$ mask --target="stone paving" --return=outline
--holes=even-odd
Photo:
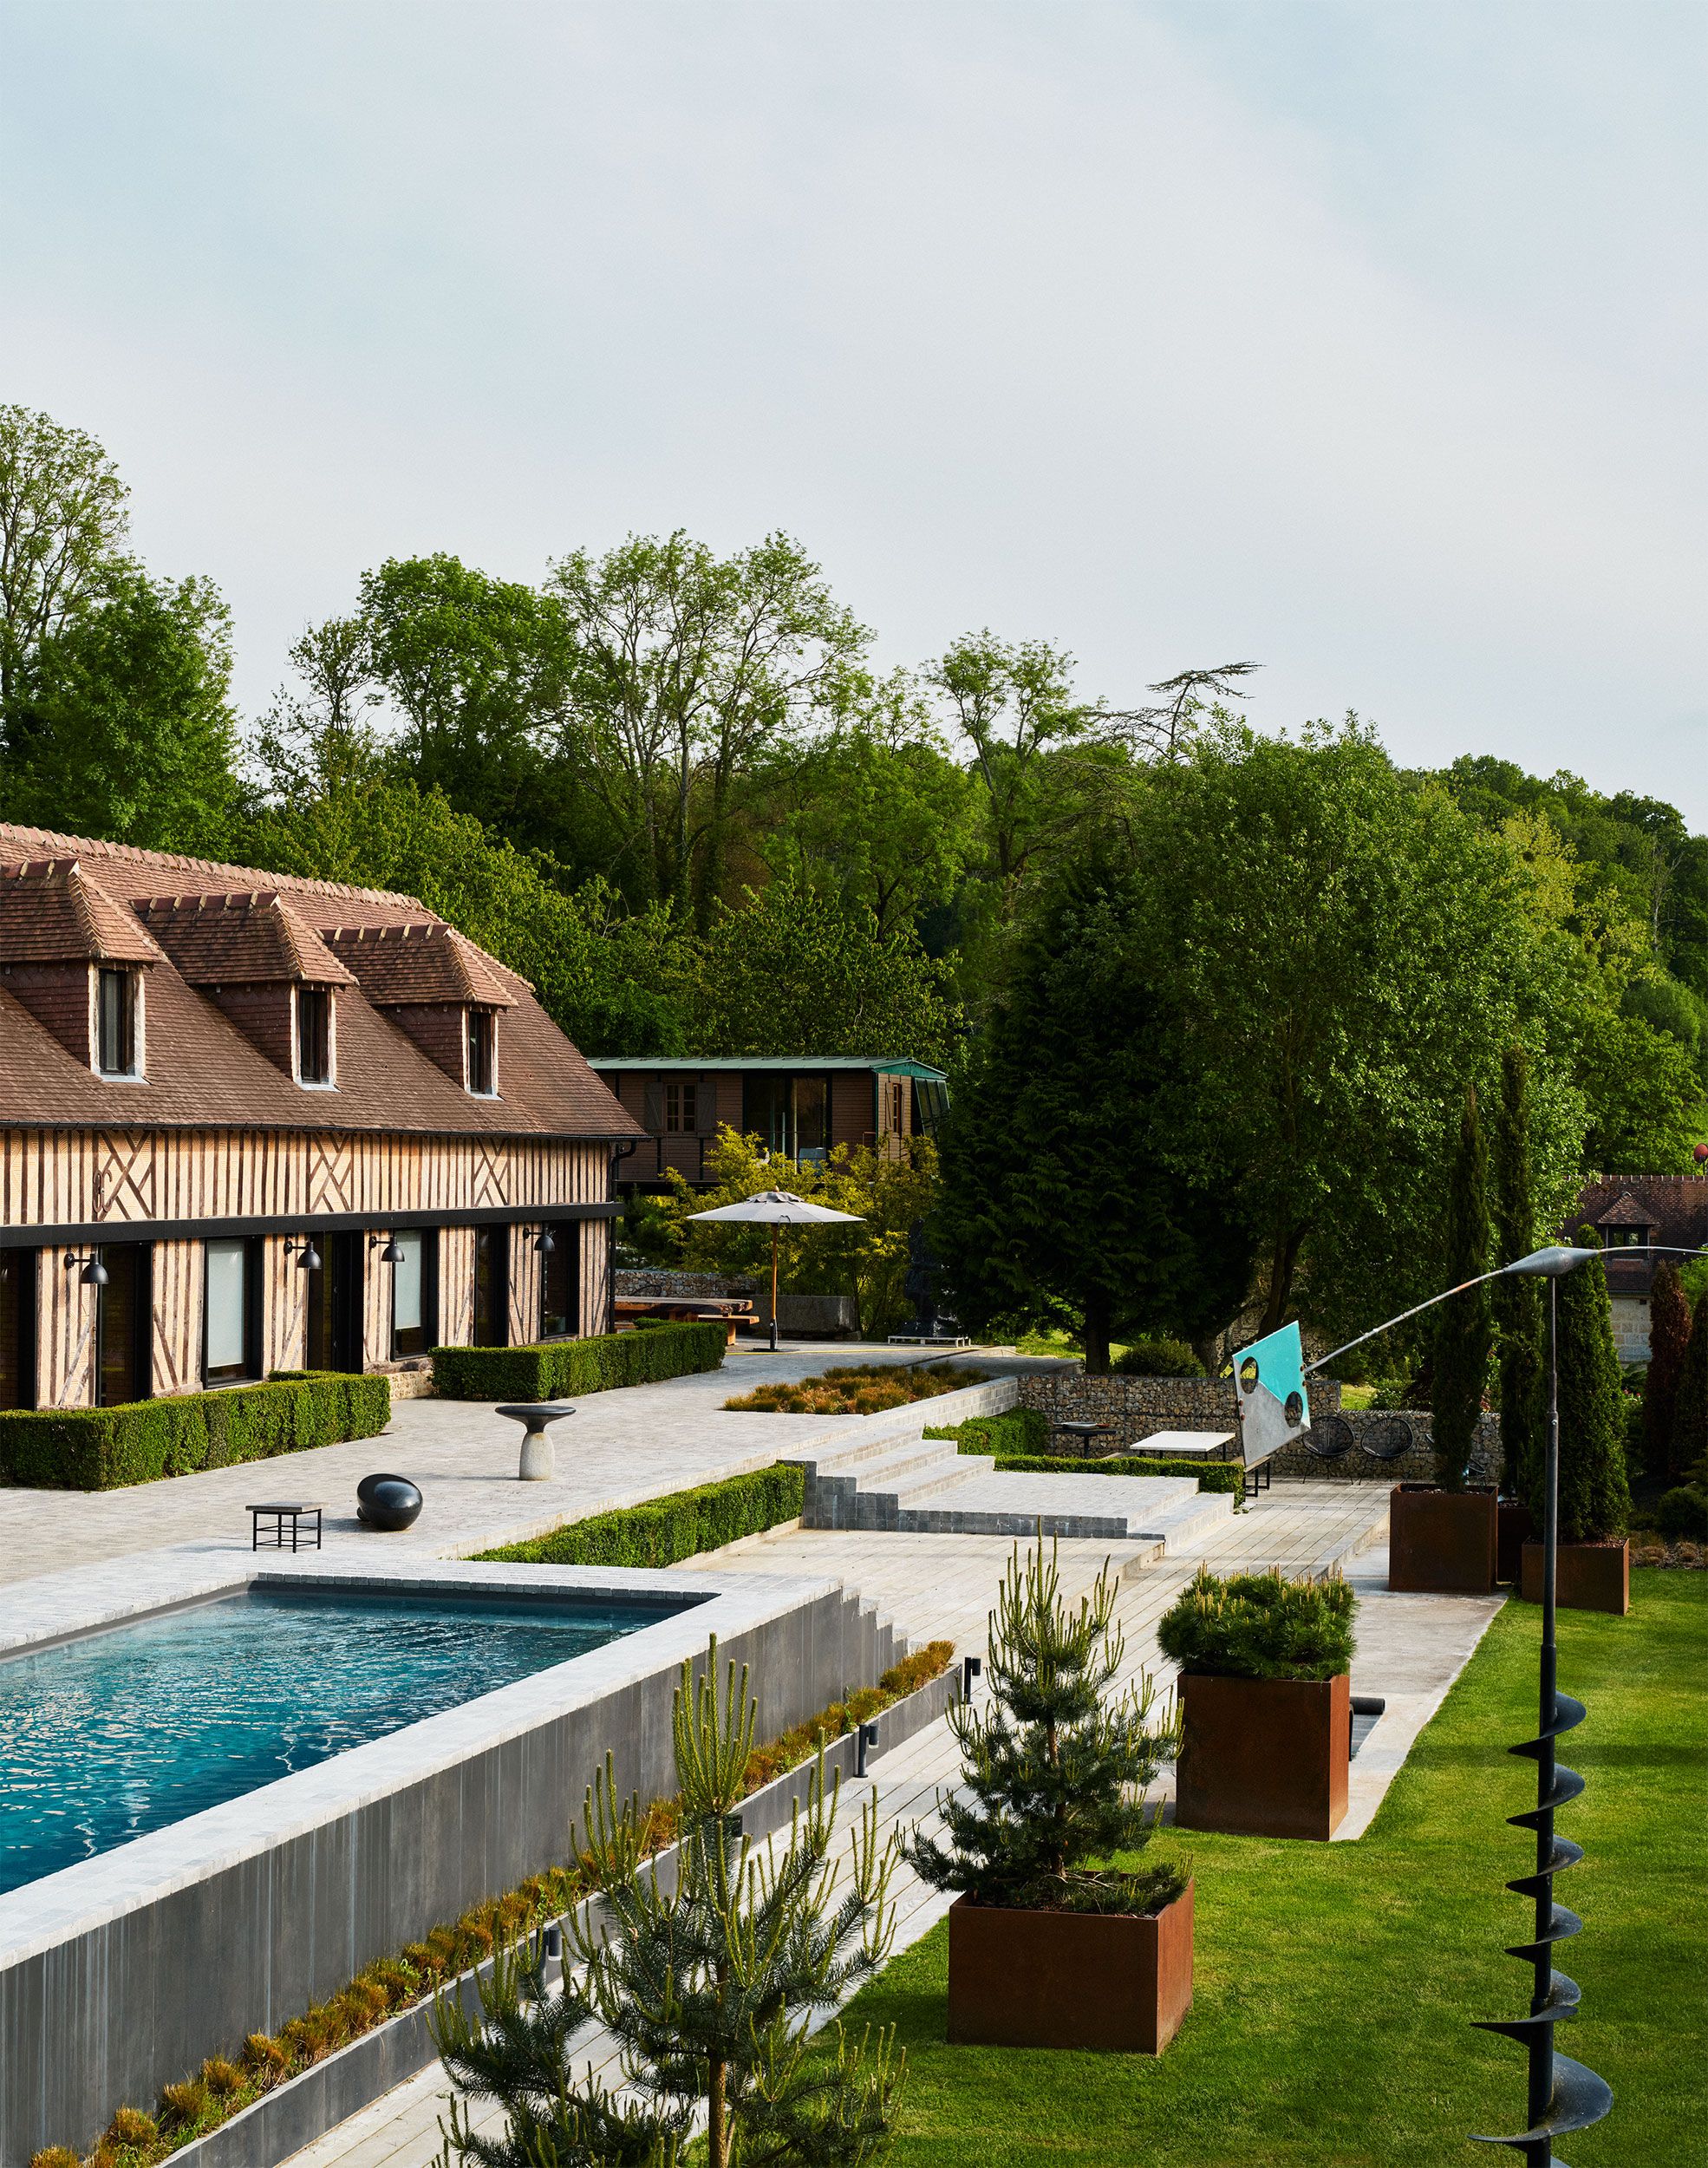
[[[723,1400],[766,1382],[793,1380],[846,1362],[905,1364],[915,1351],[843,1343],[780,1349],[737,1347],[720,1371],[586,1396],[553,1432],[557,1473],[551,1482],[517,1482],[520,1427],[485,1404],[419,1400],[400,1401],[383,1435],[97,1494],[0,1486],[0,1584],[173,1545],[225,1552],[250,1547],[250,1500],[324,1499],[326,1546],[383,1544],[386,1554],[458,1557],[541,1533],[567,1520],[770,1465],[780,1453],[862,1420],[724,1410]],[[377,1538],[355,1520],[355,1487],[361,1476],[381,1469],[406,1473],[421,1485],[427,1506],[413,1530]]]
[[[1348,1817],[1336,1836],[1348,1841],[1362,1835],[1411,1743],[1472,1653],[1503,1598],[1390,1596],[1386,1590],[1386,1486],[1307,1482],[1279,1484],[1246,1512],[1204,1530],[1197,1546],[1156,1563],[1153,1545],[1062,1540],[1058,1553],[1064,1592],[1072,1601],[1089,1586],[1105,1561],[1122,1576],[1118,1601],[1129,1677],[1146,1670],[1164,1687],[1171,1675],[1154,1639],[1157,1622],[1201,1562],[1222,1573],[1279,1566],[1291,1574],[1342,1570],[1360,1595],[1353,1692],[1385,1696],[1387,1707],[1353,1757]],[[983,1650],[988,1613],[1014,1544],[1005,1538],[793,1529],[775,1531],[684,1564],[679,1572],[707,1572],[738,1561],[743,1573],[813,1573],[855,1586],[916,1641],[950,1637],[962,1652]],[[438,2158],[447,2098],[435,2067],[418,2074],[294,2158],[287,2168],[426,2168]],[[940,1720],[877,1762],[870,1779],[843,1786],[846,1820],[874,1797],[886,1832],[933,1824],[938,1791],[955,1779],[959,1757],[946,1721]],[[906,1949],[945,1915],[949,1903],[900,1867],[891,1885],[896,1910],[895,1949]],[[585,2044],[587,2064],[614,2083],[620,2078],[609,2037],[596,2034]],[[1173,1786],[1166,1775],[1156,1789],[1166,1816]]]

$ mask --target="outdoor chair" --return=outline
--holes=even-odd
[[[1411,1427],[1401,1417],[1391,1415],[1371,1426],[1360,1442],[1365,1455],[1382,1463],[1395,1461],[1413,1449],[1414,1437]]]
[[[1314,1458],[1326,1462],[1337,1461],[1352,1451],[1358,1440],[1353,1427],[1342,1415],[1330,1416],[1314,1424],[1305,1433],[1301,1440],[1306,1451]]]

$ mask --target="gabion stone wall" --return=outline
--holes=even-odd
[[[1078,1369],[1022,1374],[1017,1378],[1020,1406],[1040,1409],[1053,1421],[1080,1420],[1113,1423],[1120,1431],[1122,1446],[1164,1428],[1189,1431],[1237,1430],[1236,1399],[1231,1381],[1112,1376],[1088,1378]],[[1333,1381],[1311,1384],[1313,1405],[1323,1415],[1339,1411],[1340,1385]],[[1226,1457],[1238,1457],[1230,1446]]]
[[[1435,1473],[1430,1417],[1426,1411],[1360,1411],[1320,1412],[1302,1439],[1276,1454],[1271,1465],[1276,1475],[1353,1480],[1432,1481]],[[1501,1461],[1498,1416],[1486,1414],[1480,1417],[1472,1450],[1470,1480],[1478,1484],[1497,1481]]]
[[[616,1296],[630,1299],[659,1299],[750,1296],[756,1290],[753,1279],[740,1276],[696,1273],[662,1269],[619,1269],[615,1275]]]

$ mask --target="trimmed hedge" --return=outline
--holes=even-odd
[[[386,1376],[280,1371],[263,1383],[106,1407],[0,1412],[0,1482],[93,1492],[379,1434],[390,1420],[390,1387]]]
[[[927,1427],[923,1436],[954,1440],[962,1453],[988,1453],[1004,1460],[1016,1455],[1041,1453],[1047,1443],[1050,1423],[1040,1410],[1018,1407],[994,1415],[971,1417],[953,1427]]]
[[[719,1369],[728,1343],[723,1323],[658,1324],[652,1329],[507,1348],[440,1347],[433,1350],[434,1390],[441,1398],[485,1401],[537,1401],[605,1390]]]
[[[1243,1495],[1243,1468],[1240,1462],[1213,1462],[1160,1457],[1122,1456],[1097,1460],[1023,1454],[1000,1459],[997,1472],[1142,1477],[1196,1477],[1201,1491]]]
[[[663,1567],[800,1517],[804,1508],[805,1471],[799,1466],[778,1462],[772,1467],[569,1524],[544,1537],[478,1554],[481,1561],[548,1564],[591,1564],[632,1567]]]

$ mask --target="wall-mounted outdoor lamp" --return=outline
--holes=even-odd
[[[319,1270],[322,1266],[322,1259],[310,1237],[305,1236],[300,1238],[290,1237],[284,1244],[284,1255],[297,1254],[297,1269],[307,1271]]]
[[[550,1228],[543,1226],[537,1234],[533,1246],[537,1253],[542,1256],[549,1256],[556,1252],[557,1244]]]
[[[406,1253],[394,1233],[385,1239],[384,1246],[380,1252],[380,1262],[394,1266],[405,1262]],[[375,1234],[369,1237],[370,1249],[379,1244],[381,1240],[381,1235]]]
[[[72,1253],[65,1258],[66,1269],[81,1264],[80,1281],[81,1284],[100,1287],[108,1285],[110,1277],[96,1251],[86,1254]]]

